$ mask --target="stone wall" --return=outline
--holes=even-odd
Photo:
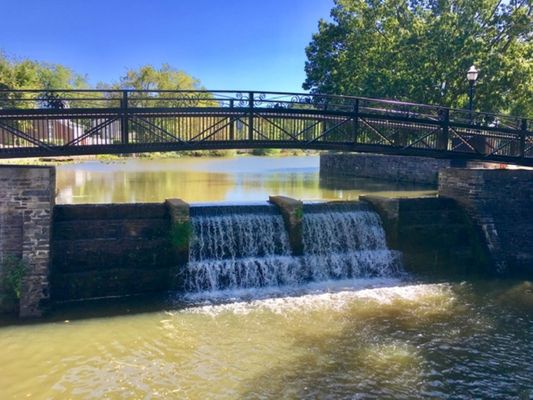
[[[377,196],[361,196],[360,199],[371,204],[381,217],[387,237],[387,241],[390,247],[402,252],[406,269],[411,272],[441,276],[447,276],[451,274],[467,274],[488,272],[489,266],[486,249],[481,238],[472,222],[459,204],[452,199],[432,197],[422,198],[388,198]]]
[[[55,169],[50,167],[35,167],[2,165],[0,169],[0,265],[9,257],[22,259],[27,268],[26,275],[23,281],[19,309],[19,316],[24,317],[40,316],[49,296],[50,231],[52,211],[55,199]]]
[[[391,181],[427,184],[437,184],[438,178],[438,170],[444,168],[448,168],[452,165],[450,160],[420,157],[351,153],[322,153],[320,156],[320,176],[335,175],[381,179]]]
[[[498,272],[503,273],[509,272],[526,273],[532,274],[533,270],[533,170],[519,170],[457,169],[442,170],[439,175],[439,196],[454,199],[463,207],[475,222],[487,245],[493,264]]]
[[[164,203],[69,205],[56,206],[54,210],[53,232],[52,283],[52,300],[59,301],[129,295],[164,291],[172,288],[178,267],[186,262],[182,254],[188,254],[188,237],[184,231],[174,232],[172,227],[188,218],[188,205],[180,200],[171,200]],[[186,235],[180,238],[175,235]]]

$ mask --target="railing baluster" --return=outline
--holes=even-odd
[[[449,109],[441,109],[440,117],[441,123],[441,131],[438,135],[437,145],[437,149],[446,151],[448,149],[449,135]]]
[[[128,102],[128,92],[123,90],[122,94],[121,107],[121,143],[125,145],[129,143],[129,133]]]
[[[524,118],[521,121],[520,143],[519,157],[524,158],[525,156],[525,148],[527,131],[528,125],[528,120]]]
[[[354,103],[353,110],[353,118],[352,116],[353,122],[353,143],[357,143],[359,127],[359,99],[356,99]]]
[[[254,126],[253,128],[254,102],[254,94],[253,92],[249,92],[249,96],[248,101],[249,99],[249,103],[248,130],[248,139],[251,143],[253,140],[253,132]]]
[[[233,121],[231,120],[234,118],[232,113],[229,120],[229,134],[230,138],[229,138],[232,142],[235,138],[234,133],[235,121]],[[229,104],[230,110],[233,111],[234,105],[234,99],[230,99]]]

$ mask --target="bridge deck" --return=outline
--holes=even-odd
[[[0,158],[29,157],[215,149],[268,148],[291,148],[335,150],[490,161],[533,166],[533,123],[528,119],[408,103],[354,97],[262,92],[200,91],[88,91],[0,91]]]

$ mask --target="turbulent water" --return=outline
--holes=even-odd
[[[186,269],[185,287],[188,292],[231,290],[266,287],[295,286],[311,282],[353,278],[396,276],[400,270],[399,254],[387,248],[384,231],[377,214],[359,206],[354,209],[324,209],[316,208],[303,216],[303,231],[304,255],[300,257],[292,256],[287,232],[282,218],[274,207],[264,206],[246,211],[223,207],[203,208],[192,215],[193,238],[188,265]]]
[[[80,311],[58,311],[52,320],[29,325],[0,326],[0,396],[1,400],[22,399],[251,399],[330,399],[334,400],[379,399],[530,399],[533,386],[533,283],[521,281],[495,281],[433,284],[378,278],[323,283],[309,283],[305,292],[295,296],[288,293],[262,299],[182,307],[165,304],[166,311],[151,311],[130,302],[115,309],[105,304],[105,314],[99,316],[95,306],[80,305]]]
[[[329,207],[311,204],[304,209],[304,256],[292,257],[282,218],[273,207],[248,207],[245,212],[215,207],[191,208],[194,236],[186,280],[190,296],[155,302],[150,309],[147,299],[130,300],[115,307],[80,304],[56,312],[52,317],[37,324],[0,324],[0,399],[15,399],[301,399],[530,399],[533,393],[533,286],[529,281],[495,280],[438,283],[417,281],[402,273],[398,254],[388,249],[378,216],[363,207]]]
[[[303,220],[304,264],[311,266],[310,273],[313,281],[320,281],[331,279],[341,279],[371,277],[396,276],[400,271],[400,253],[388,249],[384,231],[379,216],[373,211],[362,209],[356,211],[337,209],[330,210],[326,209],[315,212],[305,212]]]

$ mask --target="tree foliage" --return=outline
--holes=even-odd
[[[465,107],[468,101],[466,72],[473,63],[480,71],[475,94],[475,108],[485,111],[507,112],[529,116],[533,115],[533,61],[532,4],[527,0],[336,0],[331,13],[332,22],[320,21],[318,30],[306,50],[308,60],[305,67],[307,78],[302,86],[315,92],[390,98],[455,107]]]
[[[7,56],[0,51],[0,88],[5,89],[74,89],[85,88],[88,86],[86,77],[73,71],[69,68],[59,64],[50,64],[27,59],[18,60]]]
[[[119,83],[113,86],[121,89],[144,90],[198,90],[202,89],[199,80],[189,75],[183,71],[175,69],[168,64],[163,64],[160,68],[156,68],[151,65],[144,65],[137,69],[129,69],[124,76],[121,77]]]

